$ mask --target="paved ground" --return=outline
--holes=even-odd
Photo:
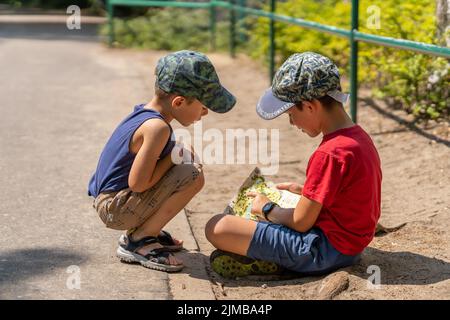
[[[169,287],[168,274],[119,263],[115,257],[116,241],[120,233],[105,229],[91,207],[91,200],[86,193],[87,182],[95,166],[101,149],[112,129],[133,107],[132,103],[145,102],[149,97],[147,84],[142,82],[142,70],[125,60],[114,59],[96,38],[96,24],[82,24],[82,30],[67,31],[64,18],[20,16],[4,16],[0,17],[0,173],[2,180],[0,187],[0,240],[2,244],[0,251],[0,299],[81,298],[169,299],[173,297]],[[213,298],[209,281],[204,287],[201,273],[199,279],[200,285],[191,284],[176,297],[188,294],[190,289],[195,290],[204,298]],[[185,215],[180,215],[170,228],[189,230]],[[195,254],[196,244],[189,231],[183,231],[187,247]],[[68,289],[67,284],[76,285],[76,274],[79,270],[81,289]],[[177,274],[177,278],[182,282],[184,274]],[[189,253],[185,253],[186,259],[192,259]]]

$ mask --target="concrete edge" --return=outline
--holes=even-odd
[[[176,254],[176,256],[183,260],[185,267],[181,272],[169,274],[169,288],[171,296],[175,300],[215,300],[216,298],[213,292],[212,286],[205,266],[208,261],[208,257],[201,253],[184,210],[183,210],[168,224],[167,228],[176,238],[184,240],[184,244],[185,250]]]

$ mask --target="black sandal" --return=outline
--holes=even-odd
[[[182,243],[178,244],[176,244],[174,239],[169,232],[165,231],[166,230],[161,230],[161,231],[157,238],[159,243],[167,250],[165,251],[179,251],[183,249],[183,245]]]
[[[173,265],[169,264],[169,256],[171,255],[165,247],[152,249],[146,256],[142,255],[137,252],[140,248],[152,244],[157,243],[159,244],[157,237],[146,237],[138,241],[132,241],[128,238],[127,245],[120,245],[117,251],[117,255],[120,260],[124,262],[131,263],[139,263],[143,266],[151,269],[168,272],[174,272],[179,271],[185,266],[181,264],[177,265]]]
[[[178,244],[176,244],[174,239],[169,232],[165,231],[166,230],[161,230],[160,234],[156,237],[159,243],[167,250],[164,251],[173,252],[180,251],[184,248],[182,243]],[[120,236],[118,243],[123,246],[127,244],[129,238],[132,233],[133,232],[125,234],[124,234]]]

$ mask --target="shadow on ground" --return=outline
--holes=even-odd
[[[395,252],[385,251],[369,247],[364,252],[361,262],[349,270],[350,273],[365,279],[367,279],[371,274],[367,273],[367,268],[372,265],[379,266],[381,273],[381,284],[390,285],[426,285],[438,283],[450,279],[450,263],[436,258],[432,258],[412,252]]]
[[[42,22],[36,23],[20,23],[0,22],[0,39],[21,39],[44,40],[67,40],[80,41],[97,42],[101,39],[98,34],[98,29],[100,25],[95,23],[83,24],[81,25],[81,29],[77,29],[69,30],[65,23],[59,23],[61,22],[53,23]]]
[[[398,116],[391,111],[380,106],[374,99],[370,98],[361,98],[361,101],[365,103],[366,105],[384,116],[393,120],[400,124],[406,127],[402,129],[397,129],[392,131],[373,133],[370,134],[374,136],[393,133],[399,133],[407,131],[408,129],[428,139],[440,144],[450,147],[450,140],[439,137],[438,136],[428,132],[421,128],[413,121],[408,121]]]
[[[10,286],[16,285],[33,277],[54,273],[56,269],[66,268],[72,265],[76,265],[79,266],[87,261],[87,257],[71,251],[59,248],[31,248],[29,249],[23,249],[0,252],[0,287],[3,291]],[[2,295],[0,291],[0,298]]]
[[[184,273],[195,279],[210,280],[205,270],[205,265],[208,266],[209,264],[209,256],[204,255],[204,254],[197,251],[182,251],[176,254],[176,258],[180,258],[185,266],[179,273]]]
[[[427,257],[422,255],[410,252],[393,252],[385,251],[369,247],[365,251],[360,262],[355,266],[337,270],[338,271],[343,270],[364,280],[368,280],[373,273],[367,273],[368,266],[377,266],[380,268],[381,284],[386,285],[427,285],[441,282],[450,279],[450,263],[439,259]],[[303,276],[296,274],[286,274],[280,278],[276,276],[253,276],[235,280],[226,279],[221,277],[212,270],[208,262],[207,267],[211,275],[212,281],[223,283],[228,287],[260,287],[263,281],[269,287],[274,287],[286,285],[300,285],[321,280],[326,276]],[[209,261],[209,257],[204,256],[204,260]]]

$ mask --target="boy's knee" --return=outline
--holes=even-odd
[[[205,230],[205,235],[208,240],[212,243],[214,243],[214,239],[219,236],[223,234],[227,231],[229,223],[229,216],[225,214],[219,214],[214,216],[206,223]]]
[[[205,180],[202,168],[197,165],[191,164],[181,164],[176,166],[172,169],[175,176],[180,189],[184,189],[186,187],[195,188],[195,190],[200,191],[203,187],[205,183]]]
[[[196,176],[194,179],[193,183],[198,191],[199,191],[204,187],[205,183],[205,179],[204,175],[203,170],[202,168],[195,167],[195,169],[197,172]]]

